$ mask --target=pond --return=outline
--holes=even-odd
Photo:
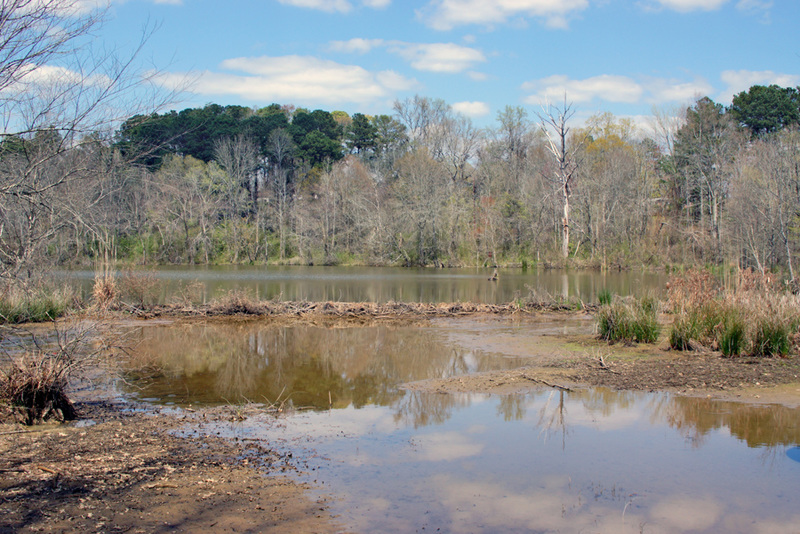
[[[146,276],[163,283],[157,298],[163,302],[188,291],[189,286],[200,291],[190,296],[194,301],[205,302],[232,290],[242,290],[265,300],[276,298],[289,301],[398,302],[466,302],[505,304],[534,291],[547,295],[578,298],[586,302],[596,302],[598,292],[605,290],[621,295],[642,295],[648,292],[661,293],[669,276],[662,273],[577,271],[500,269],[498,281],[489,281],[494,269],[439,269],[427,268],[284,266],[197,266],[193,267],[160,267],[156,269],[131,271],[135,276]],[[86,296],[90,295],[95,273],[89,269],[57,272],[59,278],[73,282]]]
[[[515,367],[576,354],[584,349],[564,345],[555,336],[564,333],[590,333],[594,325],[589,317],[538,316],[531,319],[468,319],[437,321],[426,327],[379,326],[340,328],[305,326],[271,326],[263,322],[217,323],[141,328],[137,352],[145,359],[159,358],[167,372],[159,379],[134,383],[128,393],[161,405],[234,403],[246,399],[258,402],[281,402],[298,409],[279,419],[265,412],[244,421],[185,428],[186,435],[199,432],[264,441],[301,459],[302,477],[322,495],[334,495],[330,509],[350,531],[412,532],[437,531],[462,532],[794,532],[800,522],[800,454],[800,410],[781,406],[758,406],[660,393],[615,392],[598,387],[566,391],[543,389],[515,395],[446,394],[403,389],[404,382]]]

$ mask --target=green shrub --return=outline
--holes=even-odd
[[[598,294],[598,298],[600,305],[605,306],[610,306],[612,302],[613,296],[611,292],[607,289],[602,289]]]

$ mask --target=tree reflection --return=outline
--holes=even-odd
[[[143,396],[159,398],[169,391],[187,391],[187,402],[239,402],[245,400],[275,402],[280,396],[293,406],[320,409],[373,405],[390,405],[403,398],[404,393],[397,388],[399,384],[432,377],[448,377],[512,365],[514,361],[497,359],[488,354],[448,345],[438,331],[422,328],[383,326],[332,328],[305,325],[287,326],[266,325],[262,322],[245,322],[184,325],[166,328],[147,328],[137,349],[140,358],[157,361],[165,376],[144,386]],[[422,407],[407,406],[400,409],[406,414],[417,413],[412,419],[423,425]],[[435,413],[442,403],[434,402],[430,410]]]
[[[675,428],[696,447],[702,445],[709,434],[716,430],[725,428],[735,437],[745,442],[750,448],[783,446],[800,444],[800,427],[797,423],[800,418],[800,409],[777,405],[752,405],[741,403],[716,401],[711,399],[684,397],[667,397],[654,406],[653,414],[664,420],[671,426]]]

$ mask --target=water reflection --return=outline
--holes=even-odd
[[[596,532],[609,533],[722,532],[795,532],[798,519],[795,496],[800,467],[789,459],[763,462],[763,445],[754,448],[727,429],[740,425],[739,416],[752,421],[754,412],[731,410],[735,403],[720,403],[715,409],[731,415],[706,432],[707,439],[699,446],[684,438],[684,429],[700,424],[683,399],[669,395],[589,390],[558,392],[546,390],[509,398],[485,395],[445,395],[415,392],[392,406],[370,406],[296,415],[273,427],[257,419],[229,426],[240,437],[268,439],[273,446],[308,447],[326,460],[311,462],[311,480],[324,481],[324,491],[338,495],[333,511],[354,531],[408,532],[438,529],[453,532]],[[775,448],[787,434],[778,431],[769,441]],[[427,419],[404,415],[415,410],[429,414]],[[564,439],[550,439],[554,432]]]
[[[535,322],[510,326],[501,321],[476,323],[447,321],[433,327],[380,326],[337,328],[304,325],[280,326],[254,321],[230,323],[190,324],[167,327],[145,327],[138,330],[137,357],[146,361],[157,361],[163,375],[134,382],[134,394],[160,403],[187,403],[286,402],[291,406],[321,410],[378,406],[390,406],[396,423],[415,428],[442,424],[457,411],[468,409],[473,399],[468,395],[443,395],[401,390],[400,384],[431,378],[444,378],[491,370],[516,368],[535,362],[535,351],[526,359],[518,347],[531,347],[543,342]],[[695,447],[700,447],[721,428],[753,448],[800,444],[800,410],[783,406],[763,406],[670,395],[646,396],[630,391],[615,391],[604,388],[588,388],[569,391],[548,391],[533,413],[526,395],[500,396],[495,412],[507,422],[534,418],[543,436],[560,436],[564,443],[573,427],[601,420],[607,429],[624,429],[642,408],[653,424],[667,424]],[[468,342],[478,335],[489,339],[481,351]],[[552,330],[552,321],[543,321],[539,326],[544,333]]]
[[[486,370],[520,367],[524,358],[501,356],[445,343],[443,333],[436,329],[386,326],[351,328],[328,328],[313,326],[277,326],[256,322],[234,324],[195,324],[161,328],[146,327],[139,330],[136,352],[139,359],[156,362],[164,371],[163,376],[137,382],[138,396],[169,402],[200,403],[224,403],[245,401],[272,402],[287,400],[293,406],[320,409],[392,404],[404,395],[398,384],[433,377],[443,378]],[[433,410],[423,410],[415,406],[412,394],[398,418],[416,417],[418,424],[425,424]]]
[[[603,388],[564,390],[544,389],[521,395],[442,394],[398,389],[401,383],[427,378],[452,376],[531,363],[519,348],[545,343],[542,333],[552,331],[552,322],[521,324],[445,321],[423,328],[389,326],[330,328],[307,326],[283,327],[256,322],[197,324],[140,329],[139,355],[161,360],[165,376],[142,384],[140,395],[161,402],[216,402],[288,398],[291,405],[315,407],[278,420],[265,412],[242,422],[213,424],[192,431],[268,440],[271,447],[310,448],[308,481],[338,495],[333,510],[353,531],[411,532],[415,531],[502,532],[794,532],[800,518],[797,509],[800,409],[777,406],[759,406],[657,393],[619,392]],[[471,340],[488,337],[479,351]]]

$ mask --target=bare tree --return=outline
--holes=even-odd
[[[565,95],[563,107],[554,106],[547,104],[542,106],[542,111],[537,114],[540,120],[542,129],[547,137],[549,150],[555,161],[555,170],[550,178],[555,184],[560,196],[563,212],[561,225],[562,255],[566,259],[569,254],[570,230],[570,201],[572,193],[573,183],[579,165],[576,156],[586,138],[568,145],[568,141],[570,130],[568,123],[575,113],[571,103],[568,104]]]
[[[273,193],[275,199],[278,219],[279,241],[279,256],[281,260],[285,259],[287,240],[288,216],[288,207],[291,196],[291,159],[296,149],[295,143],[290,135],[284,128],[272,130],[268,139],[268,148],[270,163],[270,174]]]
[[[136,49],[124,56],[117,49],[99,51],[91,45],[90,34],[102,21],[105,10],[88,9],[86,3],[78,0],[0,0],[0,185],[0,208],[5,218],[0,230],[0,244],[3,254],[0,276],[14,278],[43,266],[41,253],[50,239],[66,226],[83,224],[80,216],[89,206],[66,203],[79,201],[97,204],[116,190],[112,187],[98,187],[94,198],[84,194],[69,194],[77,185],[112,172],[126,163],[113,155],[109,147],[113,128],[121,119],[145,110],[151,111],[170,101],[174,94],[165,94],[153,83],[158,73],[139,68],[135,62],[149,36],[147,30]]]

